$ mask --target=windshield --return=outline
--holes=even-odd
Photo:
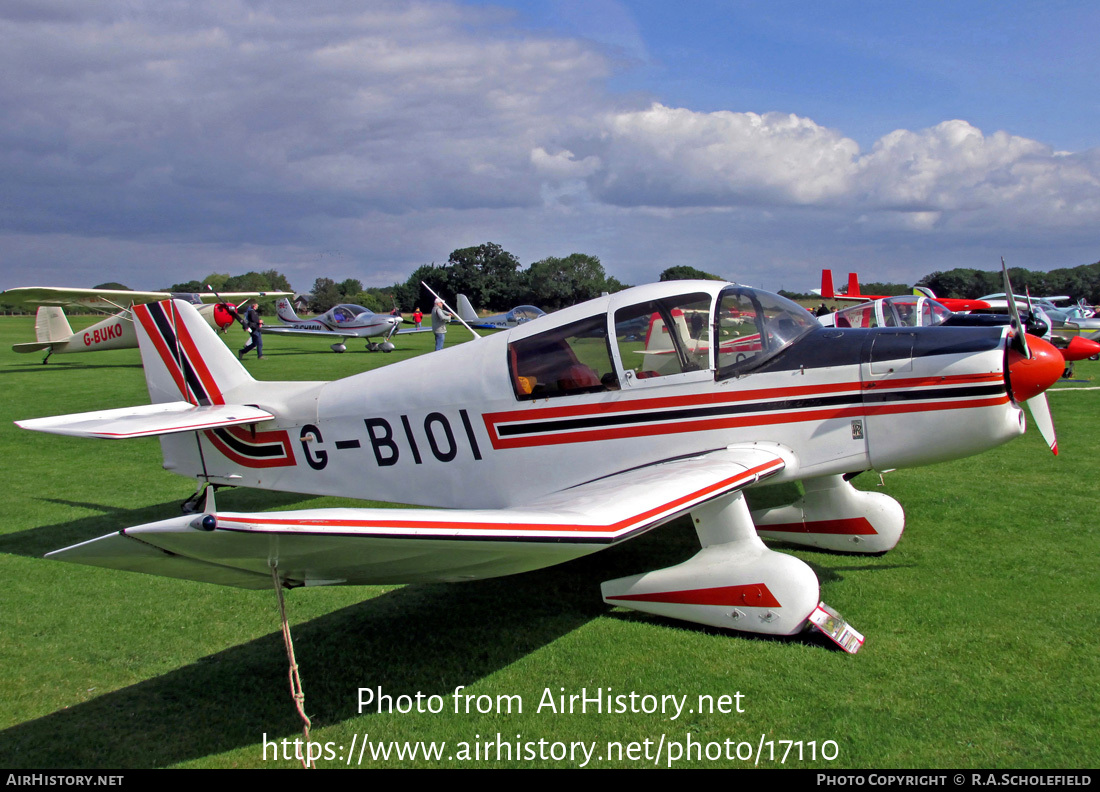
[[[775,356],[803,335],[820,326],[815,317],[795,302],[771,293],[741,286],[733,286],[723,290],[719,296],[713,323],[713,334],[715,341],[717,379],[743,374]]]
[[[342,304],[335,306],[332,310],[332,317],[338,323],[346,322],[361,314],[370,313],[366,308],[360,306],[349,304]]]

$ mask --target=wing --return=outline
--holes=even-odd
[[[76,288],[38,287],[19,287],[0,292],[0,301],[10,304],[25,306],[52,306],[59,307],[76,306],[97,310],[115,310],[128,307],[132,304],[141,304],[169,299],[173,297],[172,293],[160,291],[142,291]],[[215,294],[211,292],[196,293],[197,298],[205,303],[228,301],[237,303],[251,299],[287,296],[293,296],[293,292],[247,292]]]
[[[222,292],[216,294],[212,292],[202,292],[196,293],[201,302],[208,303],[228,302],[238,305],[251,299],[265,299],[285,297],[294,297],[294,292],[270,291],[268,292]]]
[[[139,291],[75,288],[33,287],[20,287],[3,291],[0,295],[0,300],[10,304],[32,306],[54,306],[58,307],[75,306],[99,310],[116,310],[130,305],[157,301],[171,298],[171,294],[164,292],[143,292]]]
[[[747,445],[641,467],[550,494],[524,507],[476,510],[411,509],[328,509],[259,513],[218,513],[207,504],[208,514],[183,516],[131,528],[48,554],[66,561],[249,588],[271,587],[270,559],[277,560],[279,575],[286,585],[366,584],[472,580],[529,571],[583,556],[644,533],[711,500],[750,485],[783,469],[786,461],[774,451]]]
[[[188,402],[179,401],[108,410],[56,416],[15,422],[20,428],[54,434],[111,439],[120,439],[197,431],[272,420],[274,415],[258,408],[245,405],[226,405],[196,406]]]

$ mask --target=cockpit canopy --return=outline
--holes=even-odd
[[[339,304],[330,310],[330,315],[337,324],[347,322],[362,314],[371,314],[372,312],[361,306],[350,304]]]
[[[743,286],[729,286],[716,293],[716,289],[692,290],[698,283],[668,284],[641,292],[635,302],[612,299],[607,310],[521,337],[508,345],[509,369],[516,398],[527,400],[615,390],[653,387],[668,382],[740,375],[749,372],[819,326],[815,318],[798,304],[776,295]]]
[[[544,311],[534,306],[528,305],[523,305],[515,308],[508,312],[505,317],[505,322],[510,323],[519,324],[546,315]]]
[[[902,327],[924,327],[940,325],[945,322],[952,316],[952,312],[936,300],[921,295],[901,295],[851,306],[837,311],[832,317],[833,325],[840,328]]]

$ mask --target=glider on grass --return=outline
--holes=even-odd
[[[391,352],[395,348],[390,338],[399,333],[426,332],[431,328],[399,329],[402,322],[401,316],[375,313],[361,306],[349,304],[339,304],[314,319],[299,319],[287,298],[282,298],[276,304],[277,315],[284,325],[264,326],[261,331],[266,334],[334,338],[342,339],[330,345],[332,350],[339,353],[346,352],[345,342],[352,338],[368,338],[367,347],[369,351]],[[381,336],[382,342],[373,342],[368,339]]]
[[[212,291],[201,293],[180,293],[78,288],[20,287],[0,292],[0,302],[22,306],[37,306],[35,330],[37,341],[12,345],[13,351],[20,353],[47,351],[43,363],[53,354],[84,352],[138,347],[131,311],[134,305],[180,298],[197,306],[200,314],[210,325],[224,331],[237,319],[237,308],[252,299],[287,295],[287,292],[241,292],[218,294]],[[77,333],[73,332],[64,312],[65,307],[108,314],[108,318]]]
[[[199,480],[190,514],[130,528],[49,554],[55,559],[251,588],[313,586],[472,580],[518,573],[568,561],[626,541],[686,513],[691,515],[702,548],[682,564],[602,583],[606,603],[684,620],[753,633],[791,635],[818,624],[851,652],[863,638],[820,602],[819,582],[810,565],[765,546],[762,537],[834,551],[877,554],[894,548],[904,528],[903,507],[884,493],[858,491],[847,481],[855,473],[928,464],[986,451],[1024,433],[1024,401],[1053,446],[1053,429],[1044,391],[1062,372],[1061,356],[1047,343],[998,327],[823,328],[805,309],[779,296],[745,286],[711,281],[675,281],[633,288],[574,306],[486,338],[329,383],[255,381],[189,304],[169,301],[134,308],[152,405],[18,422],[24,429],[105,438],[160,436],[166,469]],[[248,513],[218,511],[213,495],[219,485],[391,500],[428,509],[347,508]],[[758,484],[803,481],[805,494],[784,505],[751,512],[743,491]]]

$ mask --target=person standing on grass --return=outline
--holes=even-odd
[[[432,329],[435,336],[435,351],[440,351],[443,347],[447,325],[452,315],[443,309],[443,302],[441,298],[436,298],[432,314]]]

